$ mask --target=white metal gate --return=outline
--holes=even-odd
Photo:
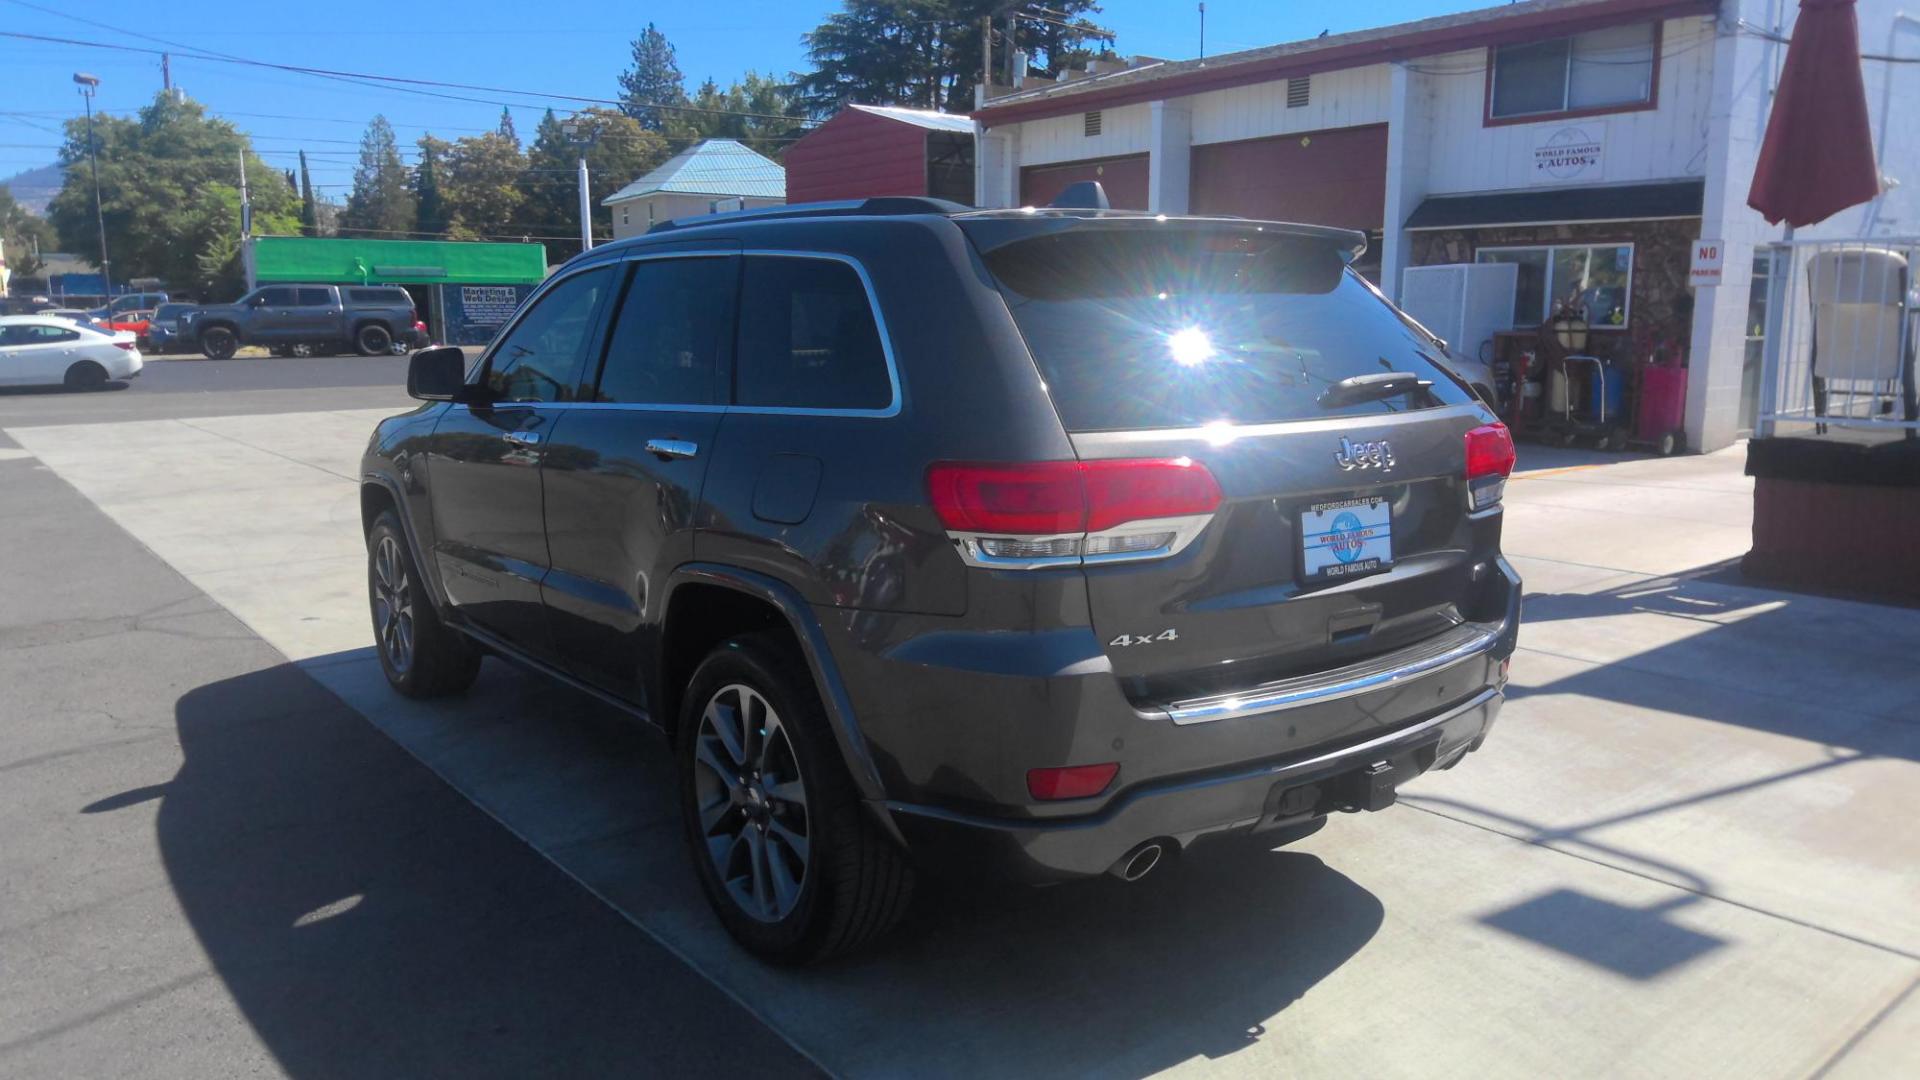
[[[1916,398],[1916,346],[1920,341],[1920,238],[1896,238],[1859,241],[1796,240],[1772,245],[1757,437],[1841,429],[1913,436],[1920,431],[1920,404]]]

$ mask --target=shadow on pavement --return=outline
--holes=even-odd
[[[807,1073],[812,1067],[735,1003],[482,814],[301,671],[286,664],[200,687],[179,698],[175,716],[185,764],[159,795],[158,843],[171,884],[214,969],[264,1043],[294,1076],[538,1075]],[[89,806],[102,813],[153,794],[145,789]]]
[[[23,397],[57,395],[68,396],[81,396],[98,393],[128,390],[132,384],[130,380],[110,380],[96,387],[80,388],[59,384],[40,386],[22,386],[0,387],[0,397]]]

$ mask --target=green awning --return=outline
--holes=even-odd
[[[255,275],[258,282],[309,282],[335,284],[534,284],[543,280],[547,270],[545,247],[536,243],[394,240],[263,236],[255,239]]]

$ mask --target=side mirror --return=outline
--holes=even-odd
[[[407,391],[412,398],[427,401],[452,401],[461,399],[467,389],[465,381],[467,361],[464,353],[458,346],[440,346],[416,351],[411,355],[408,373]]]
[[[266,305],[267,301],[266,296],[255,296],[249,302],[249,307],[261,307]]]

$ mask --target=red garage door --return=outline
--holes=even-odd
[[[1027,206],[1046,206],[1069,184],[1092,180],[1102,183],[1111,207],[1118,209],[1146,210],[1148,205],[1148,154],[1022,168],[1021,177],[1021,203]]]
[[[1386,178],[1387,126],[1373,125],[1193,147],[1191,154],[1191,210],[1197,214],[1228,214],[1254,218],[1339,226],[1373,232],[1382,228]]]

